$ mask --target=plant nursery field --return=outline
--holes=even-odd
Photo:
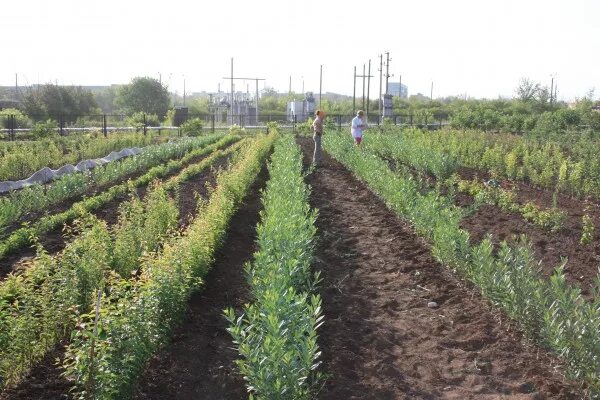
[[[587,399],[600,397],[600,298],[598,273],[600,242],[595,228],[600,222],[600,188],[595,180],[600,167],[590,150],[597,143],[543,143],[513,136],[449,130],[434,132],[386,128],[368,133],[361,147],[354,146],[349,134],[325,131],[323,166],[312,167],[313,139],[274,129],[254,135],[217,134],[150,144],[144,153],[43,188],[32,187],[0,197],[0,399]]]

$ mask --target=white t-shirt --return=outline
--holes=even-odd
[[[363,132],[367,127],[367,125],[365,121],[364,122],[364,117],[362,118],[356,116],[352,119],[351,128],[351,132],[353,137],[357,138],[362,138]]]

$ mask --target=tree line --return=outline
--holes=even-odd
[[[406,98],[393,97],[393,114],[408,116],[416,123],[441,118],[449,121],[454,128],[537,135],[558,135],[581,129],[600,134],[600,102],[594,100],[594,92],[590,92],[576,102],[574,106],[557,100],[551,90],[539,83],[524,78],[517,85],[514,98],[482,99],[469,99],[458,97],[451,97],[432,99],[419,93]],[[129,84],[110,87],[95,93],[80,87],[45,84],[30,90],[23,95],[21,108],[0,110],[0,125],[7,126],[7,115],[15,115],[18,127],[29,127],[35,124],[61,120],[66,123],[75,123],[83,116],[95,114],[124,114],[138,120],[143,112],[152,125],[172,121],[174,99],[166,86],[156,79],[148,77],[136,77]],[[363,104],[362,97],[358,97],[353,101],[353,97],[326,93],[322,98],[320,107],[330,114],[350,115],[358,108],[369,109],[372,116],[377,115],[379,104],[377,100],[366,100],[368,104]],[[268,88],[263,90],[259,99],[259,110],[262,115],[286,115],[288,101],[303,100],[305,95],[292,92],[283,94]],[[190,114],[209,114],[209,97],[192,97],[187,104]]]

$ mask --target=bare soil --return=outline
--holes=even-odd
[[[409,224],[387,209],[382,202],[339,163],[325,155],[324,165],[307,178],[312,188],[311,205],[319,209],[318,227],[320,240],[316,252],[314,268],[322,271],[323,281],[321,288],[325,322],[319,333],[320,347],[323,352],[324,370],[330,376],[319,395],[321,399],[579,399],[583,397],[575,385],[563,377],[558,359],[523,340],[521,335],[499,311],[491,309],[478,293],[433,259],[427,244],[416,236]],[[312,152],[312,140],[300,138],[307,163]],[[436,302],[438,307],[428,308],[430,301]]]
[[[600,265],[600,211],[600,206],[592,201],[574,198],[561,194],[554,194],[546,189],[538,188],[524,182],[514,182],[518,203],[523,204],[532,202],[545,209],[553,207],[555,198],[557,207],[567,214],[563,226],[558,232],[552,233],[527,221],[519,213],[510,213],[493,206],[483,206],[463,221],[461,226],[470,233],[472,242],[479,242],[488,233],[493,235],[493,240],[497,243],[504,240],[513,241],[520,235],[525,234],[531,243],[536,259],[541,260],[541,273],[545,276],[549,276],[563,259],[568,259],[565,274],[569,283],[580,286],[585,296],[590,296],[595,285]],[[592,218],[596,231],[592,242],[588,244],[579,244],[582,233],[582,216],[586,213]],[[489,178],[480,171],[463,168],[459,173],[464,179]]]

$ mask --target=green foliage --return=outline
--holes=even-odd
[[[30,126],[31,122],[27,116],[21,111],[17,109],[13,108],[7,108],[0,110],[0,128],[4,128],[6,129],[10,128],[10,123],[9,116],[14,116],[16,126],[13,128],[26,128]]]
[[[95,290],[103,284],[103,276],[109,265],[112,245],[106,224],[88,215],[76,224],[76,235],[61,254],[51,257],[38,248],[38,256],[22,275],[9,275],[0,285],[0,325],[9,328],[1,333],[7,345],[0,348],[0,386],[13,384],[19,381],[29,369],[43,358],[47,351],[54,347],[57,341],[65,337],[74,324],[74,318],[78,313],[90,311]]]
[[[119,88],[114,102],[128,115],[138,112],[157,115],[159,119],[163,119],[169,110],[170,102],[170,96],[166,87],[161,84],[158,80],[147,77],[136,77],[130,83]]]
[[[31,131],[32,136],[37,140],[43,139],[47,139],[58,135],[56,121],[49,119],[44,122],[39,122],[35,124]]]
[[[218,176],[216,189],[212,193],[208,202],[200,202],[198,213],[184,234],[171,237],[164,243],[160,252],[150,254],[143,259],[140,276],[124,279],[114,275],[107,282],[107,289],[100,301],[99,312],[82,316],[68,346],[64,363],[65,374],[75,385],[73,392],[74,398],[129,398],[132,394],[136,377],[141,373],[152,353],[165,344],[174,325],[180,320],[187,305],[190,294],[198,287],[210,268],[215,252],[223,242],[229,221],[258,174],[276,136],[260,136],[242,149],[243,154],[231,169]]]
[[[593,241],[594,235],[595,227],[591,218],[587,213],[582,216],[582,234],[580,240],[580,244],[584,245],[589,244]]]
[[[114,238],[115,244],[114,248],[113,269],[124,278],[128,278],[132,272],[136,272],[140,262],[140,258],[146,253],[156,251],[159,244],[163,241],[167,234],[177,226],[179,211],[177,205],[168,195],[164,186],[155,181],[143,202],[133,195],[130,201],[122,204],[119,208],[119,222],[114,230]]]
[[[245,266],[254,301],[244,307],[243,314],[237,318],[233,309],[226,310],[226,316],[230,323],[229,330],[242,357],[237,364],[246,381],[251,396],[261,399],[312,399],[321,376],[316,370],[320,362],[316,330],[322,322],[321,301],[318,295],[311,295],[315,282],[311,276],[310,266],[314,244],[316,212],[310,210],[308,203],[309,190],[303,180],[302,171],[302,155],[291,136],[283,136],[278,142],[269,165],[270,179],[262,197],[264,209],[261,213],[262,220],[257,229],[259,250],[254,256],[254,262]]]
[[[246,133],[246,132],[245,128],[243,128],[236,124],[233,124],[229,129],[229,133],[233,135],[242,135]]]
[[[566,216],[564,212],[556,208],[552,208],[545,210],[540,210],[538,206],[533,203],[529,202],[521,207],[521,212],[524,218],[545,229],[555,232],[559,231],[562,227]]]
[[[454,161],[458,165],[482,170],[497,178],[508,178],[528,181],[534,185],[550,189],[557,189],[570,194],[600,196],[600,159],[596,156],[600,148],[600,141],[585,135],[573,136],[570,141],[550,141],[506,134],[488,134],[476,131],[443,130],[432,132],[423,132],[413,129],[400,129],[393,126],[387,134],[399,141],[404,141],[401,146],[407,149],[407,154],[412,151],[411,147],[418,146],[420,152],[428,151],[434,160],[446,157]]]
[[[450,155],[438,152],[429,148],[427,134],[417,130],[412,131],[406,131],[399,134],[392,132],[383,133],[369,132],[369,140],[364,144],[368,149],[386,158],[390,158],[401,164],[409,165],[422,173],[433,175],[438,181],[443,181],[452,175],[456,170],[458,165],[455,158]]]
[[[563,271],[564,263],[549,281],[541,278],[530,247],[524,238],[515,247],[503,243],[496,255],[489,237],[477,246],[471,246],[468,240],[469,234],[460,228],[461,213],[456,211],[451,203],[446,201],[434,191],[423,194],[416,189],[409,176],[392,172],[382,160],[352,146],[339,135],[328,135],[324,141],[326,150],[350,169],[385,201],[388,206],[411,221],[419,234],[431,241],[433,254],[440,262],[453,268],[478,286],[484,295],[497,305],[503,307],[510,316],[519,322],[523,330],[531,339],[555,352],[566,361],[570,375],[585,382],[589,389],[591,399],[600,396],[600,345],[597,339],[597,333],[600,329],[600,309],[597,296],[592,302],[583,301],[578,288],[567,286]],[[556,226],[553,220],[561,217],[543,215],[542,219],[551,221],[547,226]],[[599,285],[595,292],[600,293]]]
[[[143,169],[153,166],[143,175],[130,183],[126,182],[111,187],[106,191],[76,203],[67,211],[57,214],[44,217],[29,226],[18,229],[0,243],[0,258],[13,251],[29,244],[32,237],[40,235],[80,216],[84,213],[95,210],[120,195],[126,194],[133,187],[138,187],[147,185],[154,179],[179,170],[188,162],[195,157],[205,155],[218,148],[239,140],[239,137],[231,136],[214,135],[201,138],[190,138],[170,145],[164,148],[159,148],[152,157],[138,159],[134,167],[142,165]],[[123,175],[118,172],[120,168],[122,173],[128,169],[123,166],[113,166],[114,163],[108,163],[106,167],[118,168],[116,173],[112,174],[115,170],[107,170],[103,178],[110,180]],[[177,161],[171,160],[162,165],[156,165],[172,158],[181,158]],[[9,213],[14,213],[14,209],[9,208]],[[220,139],[216,144],[208,145]],[[43,190],[39,185],[37,190]]]
[[[35,121],[43,121],[49,118],[56,120],[62,118],[65,122],[70,123],[76,121],[77,117],[81,115],[88,114],[95,111],[97,107],[96,102],[91,91],[78,87],[62,86],[46,84],[24,95],[23,101],[26,114]]]
[[[310,120],[306,120],[308,121],[297,123],[296,126],[297,132],[299,135],[312,136],[313,132],[312,121]]]
[[[127,119],[127,124],[136,127],[138,130],[143,128],[144,125],[149,126],[160,126],[160,121],[159,117],[155,114],[148,114],[142,111],[138,111],[130,115]]]
[[[204,121],[200,118],[195,118],[185,122],[181,126],[181,134],[188,136],[197,136],[201,135],[204,123]]]

